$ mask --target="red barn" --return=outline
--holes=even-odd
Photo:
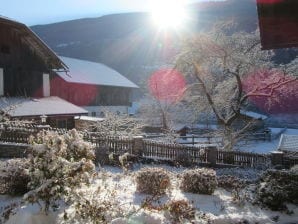
[[[89,111],[89,115],[95,116],[99,116],[103,108],[105,107],[113,111],[118,111],[121,113],[127,113],[128,107],[131,107],[131,96],[133,89],[137,88],[139,87],[116,71],[102,64],[88,61],[65,57],[60,57],[63,62],[68,66],[69,70],[68,72],[57,72],[51,76],[51,95],[60,97],[76,105],[84,107],[85,109]]]

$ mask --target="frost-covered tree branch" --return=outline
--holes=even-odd
[[[91,129],[99,133],[104,136],[126,136],[139,135],[141,132],[141,130],[144,125],[142,121],[138,119],[130,117],[126,115],[118,115],[107,110],[105,110],[104,113],[105,115],[103,120],[102,121],[98,121],[92,125],[91,124]]]
[[[241,32],[228,35],[222,27],[205,33],[201,33],[196,37],[188,39],[184,44],[182,52],[177,58],[176,67],[183,71],[189,79],[189,83],[197,83],[196,87],[188,88],[192,92],[200,93],[202,96],[199,101],[194,102],[198,105],[199,110],[206,112],[206,110],[213,112],[217,119],[218,123],[222,124],[227,136],[235,131],[234,124],[241,114],[241,109],[245,109],[251,97],[261,97],[274,98],[275,94],[290,83],[297,82],[297,76],[293,77],[297,72],[297,59],[287,65],[280,66],[272,63],[271,59],[274,53],[270,51],[261,51],[259,40],[259,36],[255,33],[247,33]],[[254,82],[250,82],[250,77],[255,77]]]

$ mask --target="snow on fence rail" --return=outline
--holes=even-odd
[[[252,167],[268,164],[270,158],[266,155],[246,152],[234,151],[228,151],[218,150],[217,153],[217,164],[231,164],[239,166]]]
[[[206,146],[198,147],[193,147],[176,144],[165,143],[147,140],[143,140],[143,147],[142,151],[141,156],[145,158],[151,158],[158,159],[175,161],[176,160],[183,159],[182,157],[187,158],[191,161],[189,162],[198,163],[206,163],[207,159]]]
[[[102,147],[106,147],[110,153],[121,154],[122,154],[126,152],[133,154],[134,145],[134,141],[133,138],[121,137],[106,136],[102,136],[97,133],[93,133],[85,132],[83,135],[84,140],[90,142],[96,146],[94,147],[98,150]]]
[[[150,158],[175,161],[185,158],[188,158],[190,162],[195,163],[204,164],[208,164],[216,166],[227,165],[231,165],[247,167],[256,167],[261,165],[265,165],[270,163],[270,158],[268,155],[252,153],[236,151],[227,151],[219,150],[211,145],[195,146],[193,147],[181,145],[156,142],[144,140],[143,145],[142,157],[146,158]]]
[[[110,137],[102,136],[98,133],[82,133],[85,140],[94,144],[96,150],[106,149],[108,153],[122,154],[126,152],[133,154],[142,158],[150,158],[160,160],[165,160],[174,161],[186,159],[192,163],[216,165],[232,165],[248,167],[253,167],[270,162],[270,157],[262,154],[233,151],[225,151],[219,150],[212,145],[193,146],[189,146],[177,144],[172,144],[140,138],[137,139],[125,137]],[[6,128],[0,127],[0,141],[20,143],[28,143],[30,135],[38,133],[41,129],[36,127],[24,128],[11,127]],[[48,128],[47,130],[57,131],[58,133],[62,134],[67,131],[63,129],[54,129]],[[138,143],[137,145],[136,139]]]
[[[29,125],[24,125],[22,126],[0,126],[0,141],[6,142],[23,143],[29,143],[29,140],[31,135],[35,136],[38,133],[43,130],[48,130],[57,132],[59,134],[63,134],[67,131],[66,129],[52,128],[46,126],[46,127],[41,126],[41,127]]]

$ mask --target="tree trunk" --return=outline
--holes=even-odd
[[[167,117],[166,113],[164,111],[160,112],[162,113],[162,127],[164,130],[168,130],[169,128],[168,124]]]
[[[223,140],[224,146],[224,150],[232,151],[233,150],[234,142],[235,144],[234,140],[233,131],[231,127],[227,125],[224,126]]]

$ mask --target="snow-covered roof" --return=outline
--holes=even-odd
[[[268,118],[268,116],[258,113],[250,111],[245,111],[241,110],[240,113],[243,115],[249,116],[249,117],[257,119],[262,118],[260,119],[264,120]]]
[[[63,62],[68,66],[69,70],[67,73],[63,72],[57,72],[57,74],[67,82],[76,83],[90,84],[108,86],[116,86],[123,87],[138,88],[138,86],[116,71],[103,64],[88,61],[65,57],[60,57]]]
[[[298,135],[288,135],[282,134],[280,140],[278,148],[278,150],[285,151],[291,151],[298,152]]]
[[[76,120],[91,121],[97,122],[98,121],[102,121],[105,119],[103,118],[88,116],[76,116],[75,118]]]
[[[3,98],[0,102],[0,109],[6,112],[12,117],[22,117],[35,116],[48,115],[46,116],[53,115],[71,115],[86,114],[89,112],[84,109],[73,104],[58,97],[49,97],[34,99],[30,98],[14,97],[9,97],[7,98]]]

